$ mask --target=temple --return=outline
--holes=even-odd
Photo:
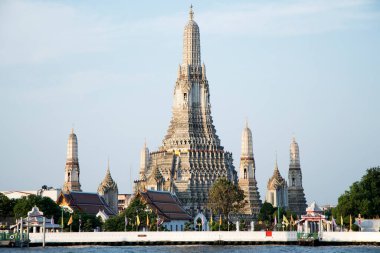
[[[140,172],[140,179],[135,182],[135,191],[146,189],[170,191],[176,195],[189,213],[194,216],[201,211],[206,211],[209,189],[218,178],[224,177],[236,184],[237,180],[237,175],[233,165],[232,153],[225,151],[216,132],[211,114],[210,94],[205,65],[201,63],[200,38],[199,28],[194,19],[194,13],[191,6],[189,14],[189,19],[184,29],[183,42],[183,58],[182,63],[179,67],[173,94],[172,117],[167,133],[159,150],[149,153],[145,149],[142,153]]]
[[[97,192],[100,196],[104,198],[105,201],[112,210],[114,213],[118,213],[118,187],[116,183],[111,176],[109,165],[109,161],[105,177],[99,186]]]
[[[288,201],[289,209],[299,215],[304,214],[307,206],[304,191],[302,184],[302,173],[300,164],[299,147],[294,137],[290,146],[290,160],[288,176],[289,187],[288,188]]]
[[[275,167],[274,171],[273,176],[269,179],[267,187],[266,202],[270,203],[275,207],[280,207],[286,209],[288,206],[288,196],[287,183],[283,177],[281,175],[278,168],[277,159],[276,160]]]
[[[80,176],[80,172],[78,154],[78,142],[76,134],[75,134],[73,128],[70,133],[67,145],[67,153],[65,171],[65,179],[64,184],[62,190],[63,192],[76,191],[82,191],[81,188],[80,179],[79,181]]]
[[[258,215],[262,204],[258,190],[255,172],[256,169],[253,151],[253,145],[252,134],[247,122],[242,133],[242,142],[240,162],[239,177],[239,184],[240,188],[244,191],[245,199],[246,204],[245,205],[241,212],[245,214],[251,214]]]

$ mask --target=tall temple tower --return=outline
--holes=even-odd
[[[288,190],[288,195],[289,209],[291,210],[299,215],[304,214],[307,206],[304,191],[302,184],[302,173],[300,163],[299,151],[299,147],[294,137],[290,146],[290,162],[288,176],[289,185]]]
[[[269,180],[267,186],[266,202],[270,203],[275,207],[281,207],[286,209],[288,206],[288,192],[287,183],[286,181],[281,175],[278,168],[277,159],[276,160],[274,172],[272,176]]]
[[[99,186],[97,191],[99,195],[103,197],[106,202],[113,212],[116,214],[118,213],[118,187],[116,183],[111,176],[109,165],[109,161],[108,164],[107,169],[105,177]]]
[[[242,144],[240,161],[239,180],[239,184],[240,188],[244,191],[246,204],[241,213],[248,214],[252,214],[257,215],[259,214],[262,203],[260,199],[260,195],[258,191],[257,182],[255,176],[255,162],[254,158],[253,149],[252,133],[248,126],[247,122],[242,134]]]
[[[199,28],[194,19],[194,13],[191,6],[189,14],[189,19],[184,29],[183,42],[183,61],[179,67],[177,79],[174,89],[172,112],[172,118],[166,135],[161,146],[158,151],[150,153],[148,166],[145,173],[146,181],[135,181],[136,185],[135,189],[145,189],[166,190],[175,193],[188,212],[194,216],[200,211],[205,211],[208,198],[208,192],[213,183],[219,178],[224,177],[236,184],[237,180],[231,153],[225,151],[216,132],[211,115],[211,110],[209,86],[206,76],[205,64],[201,64],[200,37]]]
[[[145,142],[143,147],[140,153],[140,167],[139,176],[139,180],[146,180],[146,173],[149,163],[149,150]]]
[[[78,152],[78,143],[76,134],[75,134],[73,128],[70,133],[67,145],[67,154],[65,170],[65,181],[63,187],[63,192],[76,191],[81,191],[81,185],[79,179],[80,171],[79,167]]]

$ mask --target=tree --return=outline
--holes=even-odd
[[[274,214],[276,210],[271,203],[265,202],[264,203],[261,208],[258,216],[258,220],[261,221],[266,222],[266,220],[269,224],[272,223],[273,219],[273,214]]]
[[[344,223],[349,223],[349,216],[357,217],[360,213],[362,217],[371,218],[375,218],[380,216],[380,167],[375,167],[367,170],[366,174],[362,178],[359,182],[354,182],[347,191],[339,197],[337,207],[332,210],[333,217],[337,217],[344,216]]]
[[[221,214],[227,217],[230,212],[237,212],[245,205],[244,198],[244,192],[240,188],[240,187],[227,180],[226,178],[219,178],[213,185],[209,190],[208,203],[208,207],[216,214]]]
[[[148,208],[146,204],[141,201],[140,198],[134,198],[130,204],[127,209],[115,216],[110,218],[105,222],[104,226],[104,230],[109,231],[125,231],[125,217],[128,221],[126,228],[127,231],[135,231],[138,229],[136,225],[137,225],[137,214],[140,221],[139,227],[147,227],[151,230],[157,230],[156,223],[157,219],[157,215]],[[149,226],[147,226],[147,215],[149,220]]]
[[[49,218],[53,216],[55,220],[59,220],[58,219],[61,215],[61,211],[59,206],[51,199],[47,197],[43,197],[34,195],[30,195],[27,197],[23,197],[20,199],[16,200],[16,203],[13,209],[14,214],[15,218],[26,217],[28,212],[35,206],[37,206],[44,214],[44,216]]]
[[[81,223],[81,231],[88,232],[92,232],[96,229],[101,227],[102,226],[102,222],[100,218],[101,217],[97,217],[94,215],[90,215],[85,213],[75,212],[76,213],[72,214],[73,222],[71,225],[71,231],[75,232],[80,230],[79,229],[79,223]],[[70,226],[66,226],[67,222],[66,220],[65,227],[65,231],[70,231]],[[80,220],[81,222],[78,221]]]
[[[1,193],[0,194],[0,220],[10,217],[13,217],[13,209],[15,205],[16,201],[14,199],[10,199],[5,195]]]

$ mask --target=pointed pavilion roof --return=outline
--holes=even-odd
[[[98,193],[101,194],[101,195],[110,190],[118,190],[118,187],[116,183],[113,179],[110,172],[109,165],[109,161],[108,164],[107,169],[105,177],[101,183],[98,188]]]
[[[286,183],[285,179],[282,177],[278,168],[277,158],[275,164],[274,172],[271,178],[269,179],[268,184],[267,186],[268,190],[275,190],[279,188],[280,187],[284,186]]]

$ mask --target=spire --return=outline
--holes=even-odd
[[[190,5],[189,18],[189,20],[193,20],[194,12],[193,11],[193,7],[194,6]]]
[[[293,135],[292,141],[290,145],[290,167],[295,167],[299,168],[300,166],[299,148],[298,143],[297,143],[295,138]]]
[[[246,119],[246,123],[242,133],[242,150],[241,157],[246,157],[253,158],[253,146],[252,133],[248,126],[248,122]]]
[[[67,146],[66,166],[65,167],[65,180],[64,184],[63,189],[64,192],[73,191],[81,191],[81,186],[79,180],[80,171],[79,167],[78,150],[78,142],[76,134],[74,133],[74,129],[72,128],[68,139]]]
[[[146,139],[144,142],[144,146],[141,151],[140,154],[140,173],[139,171],[140,176],[140,180],[145,180],[146,178],[146,170],[148,166],[149,162],[149,149],[147,148]]]
[[[196,22],[193,20],[194,14],[191,4],[190,9],[189,16],[189,20],[186,26],[185,25],[183,40],[183,66],[185,67],[188,65],[199,66],[201,65],[200,48],[200,37],[199,28]]]
[[[76,160],[77,162],[78,158],[78,143],[76,134],[74,132],[73,128],[72,128],[70,133],[67,145],[67,161],[71,161]]]
[[[98,189],[98,193],[101,195],[105,195],[103,194],[110,190],[117,190],[118,188],[116,183],[113,179],[110,172],[109,162],[109,158],[107,167],[106,174],[103,180],[99,186]]]
[[[277,153],[276,151],[275,165],[275,172],[277,170],[278,172],[278,164]]]

